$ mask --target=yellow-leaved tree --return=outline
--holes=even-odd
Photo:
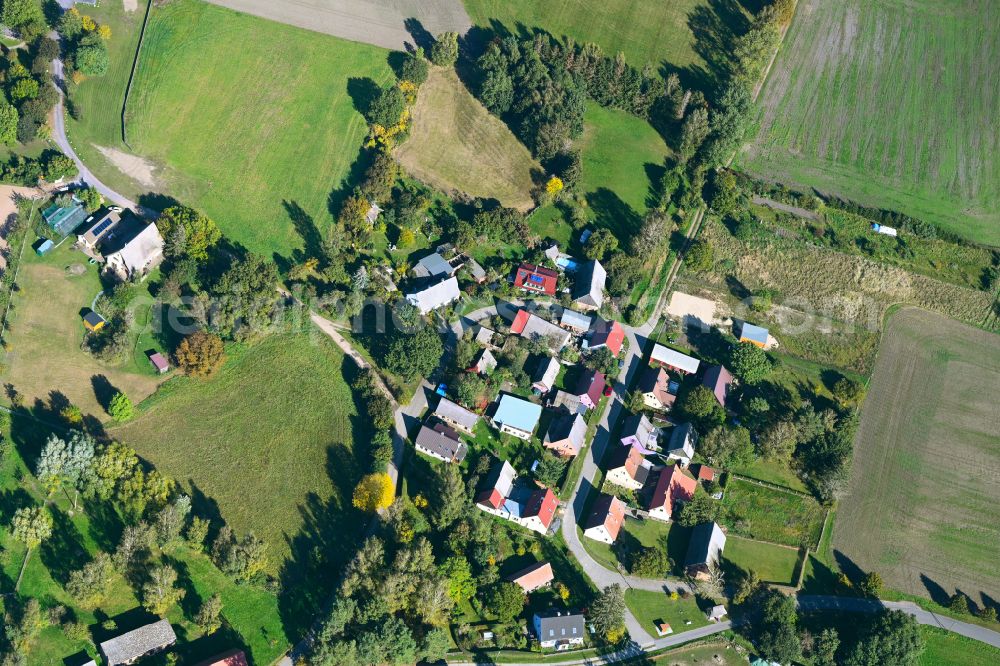
[[[546,183],[546,192],[551,195],[557,194],[564,189],[564,185],[563,180],[556,176],[552,176]]]
[[[394,498],[394,490],[391,478],[386,472],[369,474],[363,477],[354,490],[352,503],[357,508],[367,512],[372,512],[386,508],[391,505]]]

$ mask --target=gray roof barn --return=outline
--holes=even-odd
[[[575,303],[597,309],[603,306],[604,291],[606,280],[606,271],[599,261],[592,260],[581,267],[577,274],[572,296]]]
[[[697,525],[692,531],[685,560],[685,569],[693,568],[703,571],[707,568],[716,567],[725,547],[726,537],[717,523],[710,522]]]
[[[415,442],[418,447],[426,450],[439,457],[449,461],[460,462],[465,458],[467,451],[466,445],[461,441],[457,432],[451,428],[441,423],[437,423],[432,426],[422,425]]]
[[[592,316],[575,311],[567,308],[563,310],[560,320],[560,325],[566,327],[584,332],[589,330],[592,322]]]
[[[425,315],[434,310],[458,300],[460,295],[457,278],[451,277],[415,293],[405,295],[406,299],[416,307],[421,314]]]
[[[454,267],[438,253],[435,252],[426,256],[419,260],[413,270],[416,275],[420,277],[431,277],[446,276],[451,277],[455,271]]]
[[[100,649],[107,662],[108,666],[118,666],[133,663],[143,657],[163,650],[172,645],[176,642],[176,636],[168,620],[162,619],[156,622],[143,626],[101,643]]]

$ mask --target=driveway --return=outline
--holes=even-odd
[[[206,0],[210,3],[270,20],[354,41],[366,43],[389,49],[402,50],[408,45],[428,46],[430,37],[449,31],[464,35],[472,26],[461,0]]]

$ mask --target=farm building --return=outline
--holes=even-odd
[[[724,366],[716,365],[711,367],[705,372],[702,384],[711,390],[720,404],[725,407],[733,382],[733,378],[730,372]]]
[[[581,309],[596,310],[601,308],[603,304],[604,290],[607,276],[604,267],[596,260],[592,260],[581,267],[577,273],[572,296],[573,302]]]
[[[669,459],[678,461],[683,466],[688,466],[693,458],[697,441],[697,433],[691,423],[684,423],[674,427],[667,449],[667,455]]]
[[[102,329],[106,324],[106,320],[99,314],[93,311],[88,311],[83,317],[84,326],[87,330],[96,332]]]
[[[670,410],[676,400],[679,389],[679,383],[670,379],[668,373],[662,368],[647,367],[640,378],[637,387],[642,396],[645,406],[655,410],[664,411]]]
[[[576,333],[584,333],[589,330],[593,319],[590,315],[584,314],[567,308],[563,310],[560,320],[560,326]]]
[[[602,347],[606,347],[611,351],[614,356],[618,356],[622,348],[625,336],[624,329],[621,324],[616,321],[609,322],[604,320],[600,320],[586,344],[586,348],[591,349],[598,349]]]
[[[541,647],[547,649],[566,650],[575,645],[583,645],[585,633],[585,619],[583,614],[572,614],[556,611],[544,615],[534,614],[533,619],[533,629]]]
[[[707,522],[696,526],[692,531],[685,561],[685,570],[687,575],[698,580],[707,580],[710,576],[710,572],[718,566],[725,547],[726,537],[717,523]]]
[[[555,352],[559,351],[569,343],[571,334],[558,326],[521,308],[515,317],[511,325],[511,333],[529,339],[547,339],[550,343],[550,349]]]
[[[167,373],[170,367],[166,358],[160,352],[154,352],[147,355],[151,364],[157,372],[159,374]]]
[[[670,521],[678,504],[693,499],[697,486],[697,480],[688,474],[678,465],[672,465],[666,467],[661,471],[648,508],[650,518],[665,521]]]
[[[434,252],[420,259],[414,267],[413,270],[414,275],[425,278],[432,277],[436,278],[441,277],[453,277],[458,270],[438,252]]]
[[[453,463],[461,463],[467,452],[467,446],[460,439],[457,431],[442,423],[436,423],[431,426],[422,425],[415,441],[415,448],[422,453],[444,462]]]
[[[607,465],[606,481],[623,488],[638,490],[642,489],[648,479],[652,466],[643,456],[638,448],[630,446],[616,447],[610,453]]]
[[[604,373],[589,370],[585,370],[577,382],[573,393],[580,398],[580,402],[586,409],[595,409],[605,390],[606,384]]]
[[[645,414],[636,414],[628,417],[623,424],[620,441],[625,446],[636,448],[641,454],[646,455],[658,452],[660,448],[658,442],[660,430],[654,426]]]
[[[650,362],[654,364],[658,364],[675,370],[684,374],[692,374],[697,372],[700,364],[699,360],[675,350],[671,349],[659,344],[655,344],[651,353]]]
[[[425,315],[434,310],[459,300],[460,294],[457,277],[451,277],[419,291],[406,295],[406,299],[417,308],[421,315]]]
[[[118,666],[132,664],[142,658],[159,652],[173,645],[176,641],[176,636],[168,620],[162,619],[156,622],[142,626],[101,643],[100,650],[103,655],[108,666]]]
[[[234,649],[215,656],[196,665],[197,666],[250,666],[243,651],[238,649]]]
[[[505,394],[501,396],[492,420],[494,424],[500,431],[525,440],[529,440],[538,424],[542,410],[542,406],[509,394]]]
[[[110,237],[106,237],[101,248],[108,269],[114,271],[121,280],[143,279],[163,261],[164,241],[155,224],[149,223],[137,229],[131,224],[127,230],[121,228]]]
[[[590,515],[583,526],[583,534],[587,537],[608,544],[613,544],[618,536],[625,517],[625,506],[623,502],[613,495],[601,494],[594,504]]]
[[[559,274],[553,270],[532,264],[523,263],[515,270],[514,281],[514,287],[533,293],[539,293],[551,296],[555,296]]]
[[[740,328],[739,342],[748,342],[757,346],[763,348],[767,345],[769,333],[767,329],[745,322],[743,322]]]
[[[471,435],[480,418],[478,415],[462,407],[456,403],[446,398],[441,398],[435,411],[434,414],[439,420],[467,434]]]
[[[507,577],[508,581],[513,582],[522,588],[525,593],[530,593],[539,589],[551,583],[554,579],[554,574],[550,562],[538,562]]]
[[[475,342],[486,347],[494,347],[494,340],[497,334],[493,330],[484,326],[479,326],[474,337]]]
[[[560,456],[569,457],[576,456],[582,449],[585,443],[585,438],[587,430],[587,424],[580,414],[574,415],[562,415],[553,419],[550,424],[543,441],[545,447],[554,451]]]
[[[558,360],[552,357],[545,357],[539,364],[532,378],[533,383],[532,388],[543,394],[547,393],[551,390],[557,379],[560,368],[560,364]]]

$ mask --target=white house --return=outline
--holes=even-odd
[[[103,248],[107,268],[113,271],[123,280],[144,278],[157,266],[163,261],[163,255],[164,241],[154,223],[146,225],[127,241],[119,242],[117,238],[110,240],[108,245]]]
[[[434,310],[459,300],[461,295],[458,285],[457,277],[451,277],[419,291],[406,295],[406,299],[417,308],[421,315],[425,315]]]

